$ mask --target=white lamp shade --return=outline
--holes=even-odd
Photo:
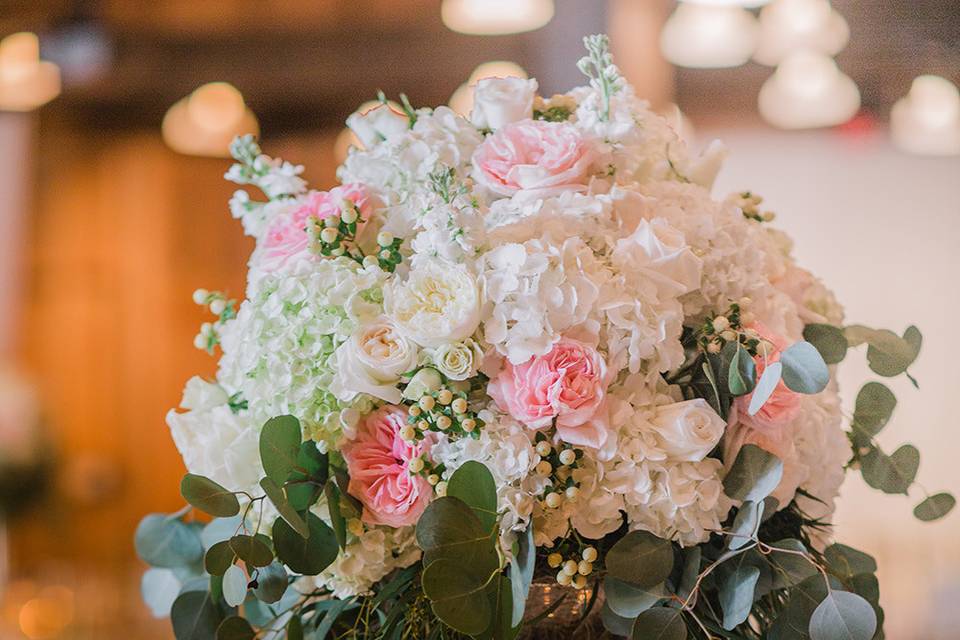
[[[259,134],[259,126],[256,117],[246,106],[242,96],[236,88],[226,82],[215,82],[201,86],[188,96],[178,101],[167,111],[162,124],[162,133],[165,143],[176,151],[188,155],[219,157],[228,157],[230,143],[236,135]]]
[[[545,26],[554,16],[554,0],[444,0],[441,7],[441,16],[445,25],[453,31],[474,35],[501,35],[531,31]]]
[[[828,0],[776,0],[761,10],[759,19],[760,25],[759,39],[754,59],[758,63],[774,67],[791,53],[801,49],[810,49],[833,57],[843,49],[849,40],[849,28],[847,22],[830,4]]]
[[[804,129],[826,127],[841,124],[851,119],[857,112],[860,106],[860,93],[853,80],[842,73],[830,57],[814,51],[801,50],[786,58],[761,88],[758,98],[758,106],[761,114],[770,124],[783,129]]]
[[[756,46],[758,30],[756,20],[751,13],[740,7],[681,3],[666,23],[661,34],[661,50],[666,59],[677,66],[696,68],[719,68],[740,66],[749,60]]]
[[[910,153],[941,156],[960,155],[960,91],[949,81],[939,76],[923,75],[913,81],[910,93],[896,103],[891,112],[891,133],[894,144],[899,148]]]

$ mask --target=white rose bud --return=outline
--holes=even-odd
[[[726,425],[725,421],[713,410],[704,399],[695,399],[657,407],[656,414],[650,421],[652,429],[656,432],[659,446],[667,455],[670,460],[697,462],[702,460],[717,444],[723,435]]]
[[[534,97],[538,87],[536,79],[506,78],[483,78],[477,84],[474,91],[474,104],[470,119],[476,127],[495,130],[507,124],[532,117]]]
[[[431,358],[439,371],[451,380],[467,380],[475,375],[483,360],[483,350],[475,340],[468,338],[462,341],[444,344],[432,351]]]
[[[364,113],[356,112],[347,118],[347,125],[360,140],[365,148],[371,148],[380,142],[398,134],[402,134],[409,126],[409,120],[405,115],[394,110],[387,105],[380,105]]]

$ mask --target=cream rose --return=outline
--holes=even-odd
[[[474,91],[474,104],[470,119],[477,128],[496,130],[505,125],[532,117],[534,97],[538,87],[537,81],[511,77],[502,78],[493,77],[481,79],[477,84]]]
[[[717,445],[723,435],[726,425],[724,421],[709,405],[704,399],[695,399],[658,407],[650,423],[657,436],[659,448],[665,452],[670,460],[675,461],[700,462]]]
[[[437,259],[429,259],[416,262],[406,281],[396,283],[386,288],[384,304],[389,316],[409,339],[424,347],[438,347],[446,343],[465,339],[473,334],[480,322],[480,293],[476,279],[464,266],[453,264]]]
[[[475,340],[468,338],[462,341],[444,344],[430,351],[431,359],[436,368],[448,378],[455,380],[465,380],[473,376],[479,368],[483,359],[483,350]]]
[[[329,389],[341,400],[351,401],[358,393],[365,393],[391,403],[400,403],[401,393],[397,386],[402,374],[416,368],[418,354],[416,346],[409,341],[387,317],[381,317],[359,328],[336,352],[335,377]]]
[[[386,103],[364,112],[356,112],[348,117],[346,124],[360,140],[365,148],[371,148],[381,141],[401,133],[409,128],[409,119],[403,114],[396,111]]]

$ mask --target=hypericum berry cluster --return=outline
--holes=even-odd
[[[478,431],[485,423],[469,408],[466,391],[441,387],[434,391],[427,391],[414,403],[408,406],[408,424],[399,432],[402,438],[411,442],[422,440],[428,431],[437,431],[478,437]]]
[[[216,291],[211,292],[205,289],[199,288],[194,291],[193,300],[196,304],[208,307],[211,313],[218,317],[214,323],[206,322],[201,325],[200,332],[194,337],[194,347],[202,349],[212,354],[215,346],[219,343],[219,329],[227,321],[236,317],[236,301],[226,297],[222,292]]]
[[[761,212],[759,207],[763,201],[762,197],[749,191],[745,191],[730,197],[730,200],[735,206],[739,207],[746,218],[760,222],[771,222],[776,218],[775,213],[770,211]]]
[[[719,354],[726,344],[735,341],[741,343],[752,356],[756,356],[761,340],[757,331],[748,326],[755,320],[753,313],[748,310],[751,300],[745,296],[738,302],[732,303],[726,313],[712,316],[705,320],[699,333],[698,343],[702,351],[713,354]]]
[[[580,490],[579,485],[573,478],[573,470],[578,467],[578,462],[583,456],[582,450],[562,446],[554,447],[547,436],[542,432],[537,432],[535,440],[535,450],[541,459],[535,468],[536,474],[550,479],[550,485],[542,497],[542,505],[548,509],[555,509],[561,507],[565,501],[574,501],[578,498]]]
[[[547,556],[548,566],[553,569],[559,569],[557,576],[557,582],[562,586],[572,586],[577,589],[584,589],[587,585],[587,578],[594,570],[594,564],[598,558],[598,551],[593,546],[586,546],[582,551],[576,550],[573,555],[565,558],[561,548]]]
[[[323,256],[328,257],[346,256],[360,262],[364,259],[355,246],[356,235],[358,228],[364,221],[356,204],[348,199],[343,199],[340,204],[340,215],[332,215],[322,219],[311,217],[308,222],[310,235],[314,240],[313,250]]]
[[[377,237],[378,250],[376,255],[369,255],[363,258],[363,266],[377,265],[385,271],[393,273],[402,259],[399,249],[403,241],[399,238],[394,238],[392,234],[382,230]]]

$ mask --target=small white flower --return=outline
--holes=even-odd
[[[356,112],[347,118],[346,124],[360,140],[364,147],[371,148],[383,141],[401,134],[408,129],[409,123],[407,116],[396,111],[386,103],[363,112]]]
[[[462,341],[446,343],[430,351],[432,361],[439,371],[449,378],[455,380],[467,380],[475,375],[483,360],[483,351],[480,345],[474,339],[468,338]]]

